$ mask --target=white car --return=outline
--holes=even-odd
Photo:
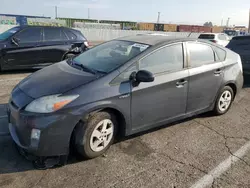
[[[201,39],[208,40],[212,42],[216,43],[224,47],[229,43],[230,39],[228,35],[224,33],[204,33],[200,34],[198,38]]]

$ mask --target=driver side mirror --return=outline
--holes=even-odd
[[[17,46],[19,46],[19,40],[17,38],[13,37],[12,39],[11,37],[11,42]]]
[[[138,73],[134,72],[132,73],[130,77],[130,79],[135,81],[139,83],[142,82],[153,82],[154,80],[154,75],[150,72],[145,70],[141,70],[137,72]]]

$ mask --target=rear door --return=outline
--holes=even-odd
[[[150,128],[155,126],[159,123],[165,122],[171,119],[184,115],[186,112],[186,108],[188,85],[187,78],[188,80],[188,70],[184,68],[184,56],[182,43],[175,44],[163,47],[151,53],[143,58],[139,62],[139,69],[149,71],[153,73],[155,77],[155,81],[148,83],[141,83],[135,86],[131,86],[132,88],[131,112],[132,122],[132,127],[133,131]]]
[[[41,41],[42,37],[42,29],[39,27],[28,27],[30,28],[25,28],[17,33],[12,37],[14,37],[19,41],[18,46],[14,44],[12,44],[7,48],[5,50],[3,57],[6,63],[6,65],[5,63],[6,68],[29,68],[35,66],[39,61],[41,57],[42,53],[41,49],[38,46]]]
[[[189,82],[188,96],[187,107],[187,113],[191,113],[205,109],[211,106],[215,99],[218,91],[222,83],[224,67],[223,69],[223,63],[219,60],[216,59],[216,55],[211,46],[207,44],[196,42],[187,42],[186,45],[187,45],[189,60],[189,77],[190,75]]]
[[[70,49],[71,45],[68,44],[68,39],[64,32],[63,32],[62,28],[56,27],[44,27],[43,30],[43,41],[40,46],[43,52],[42,60],[41,60],[40,64],[44,66],[48,65],[61,61],[65,53]]]

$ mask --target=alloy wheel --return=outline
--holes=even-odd
[[[113,122],[109,119],[105,119],[103,120],[97,124],[92,133],[90,139],[90,146],[91,150],[95,152],[99,152],[106,148],[108,146],[112,139],[114,132],[114,126]]]
[[[232,95],[230,91],[226,90],[222,93],[222,94],[219,100],[219,105],[218,103],[219,107],[219,110],[222,112],[226,111],[229,107],[232,101]]]

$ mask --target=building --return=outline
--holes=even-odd
[[[28,19],[30,18],[35,19],[33,18],[46,19],[50,19],[50,17],[38,16],[33,16],[23,15],[7,14],[0,14],[0,24],[15,25],[28,25]]]

